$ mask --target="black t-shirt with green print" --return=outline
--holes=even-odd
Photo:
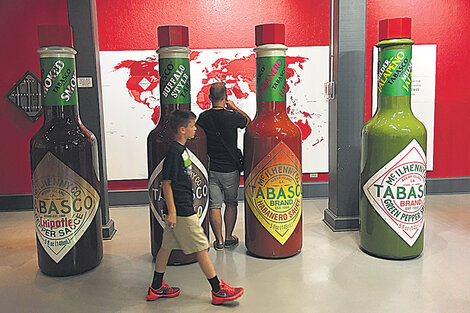
[[[190,216],[195,214],[193,206],[192,175],[192,166],[186,146],[182,145],[175,141],[173,141],[170,145],[163,164],[162,175],[162,180],[171,180],[171,184],[177,215],[178,216]],[[163,213],[168,214],[166,205]]]

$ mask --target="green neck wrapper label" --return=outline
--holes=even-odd
[[[382,50],[379,54],[378,79],[378,94],[381,96],[411,96],[411,49],[393,49],[391,50]]]
[[[190,103],[190,78],[189,59],[185,58],[165,58],[159,60],[160,94],[161,104],[179,104]]]
[[[75,60],[72,58],[55,57],[53,58],[41,58],[40,61],[42,83],[44,87],[44,106],[56,106],[77,105],[78,101],[76,77]]]
[[[262,57],[256,58],[256,85],[257,101],[286,101],[286,92],[287,88],[286,81],[286,56],[271,56],[269,57]]]

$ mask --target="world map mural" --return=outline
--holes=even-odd
[[[104,51],[100,53],[107,155],[118,155],[119,157],[108,158],[108,179],[136,179],[147,178],[146,157],[146,137],[158,122],[160,117],[158,57],[155,51]],[[303,145],[303,172],[328,172],[327,146],[327,102],[323,94],[323,85],[328,79],[328,47],[294,47],[288,49],[286,78],[288,87],[287,100],[287,112],[292,121],[301,129]],[[222,81],[226,83],[229,99],[254,119],[256,112],[256,102],[255,55],[252,49],[204,49],[192,51],[190,55],[191,97],[191,109],[197,115],[211,106],[208,96],[210,85],[215,82]],[[239,136],[239,146],[242,147],[243,130]]]

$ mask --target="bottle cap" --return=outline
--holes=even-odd
[[[379,21],[379,41],[396,38],[411,38],[411,18],[404,17],[402,18],[385,19]]]
[[[38,28],[38,39],[40,47],[54,46],[73,47],[73,41],[72,28],[68,25],[38,25],[37,30]]]
[[[180,46],[189,47],[189,31],[187,26],[175,25],[166,25],[164,26],[159,26],[157,29],[158,41],[159,47],[176,46]]]
[[[277,23],[272,23],[270,24],[261,24],[255,26],[255,42],[256,46],[267,44],[285,44],[285,25]]]

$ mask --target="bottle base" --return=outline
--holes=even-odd
[[[257,254],[247,249],[247,250],[246,254],[253,257],[264,259],[284,259],[296,256],[296,255],[300,254],[301,250],[301,249],[292,254],[286,255],[267,255],[269,256]]]
[[[417,254],[415,255],[399,257],[391,255],[385,255],[374,253],[365,249],[364,247],[360,246],[360,250],[361,250],[365,253],[371,256],[383,259],[392,260],[398,260],[396,261],[405,260],[409,260],[414,259],[420,256],[422,253]]]
[[[51,271],[49,272],[40,268],[40,271],[45,275],[51,277],[63,277],[79,275],[87,272],[92,270],[97,267],[101,264],[101,259],[100,262],[90,267],[88,267],[76,272],[68,272],[64,271],[60,272],[53,272]]]

